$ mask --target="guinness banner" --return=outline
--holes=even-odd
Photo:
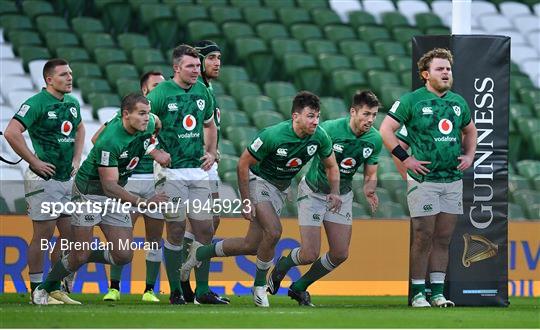
[[[416,62],[423,53],[435,47],[449,47],[454,56],[453,73],[454,82],[453,90],[465,98],[471,110],[471,115],[476,125],[478,132],[477,150],[473,166],[464,173],[463,186],[464,213],[459,219],[451,243],[445,296],[460,306],[508,306],[508,300],[508,129],[510,62],[510,38],[501,36],[469,35],[456,35],[452,36],[430,36],[413,38],[413,88],[419,88],[422,83],[417,77]]]

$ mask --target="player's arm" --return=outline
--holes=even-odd
[[[377,179],[377,173],[378,165],[371,165],[366,163],[364,166],[364,186],[363,188],[365,197],[369,204],[371,208],[372,213],[375,213],[378,207],[378,197],[376,193]]]
[[[101,133],[105,128],[107,124],[108,123],[103,123],[99,128],[94,134],[91,139],[92,144],[95,144],[98,138]]]
[[[98,171],[102,188],[106,196],[122,200],[124,202],[128,202],[132,205],[142,207],[140,208],[145,208],[147,202],[166,202],[168,199],[164,193],[157,194],[148,200],[134,195],[130,193],[118,184],[119,174],[117,167],[109,167],[99,166]]]
[[[6,139],[12,148],[20,157],[26,161],[35,173],[43,177],[49,177],[55,175],[55,166],[52,164],[44,162],[35,156],[26,144],[23,134],[26,129],[23,124],[16,119],[11,119],[4,133]]]
[[[72,176],[74,176],[78,170],[80,166],[81,161],[85,135],[85,127],[82,121],[81,121],[77,127],[77,130],[75,138],[74,149],[74,154],[72,164],[73,169],[71,175]]]
[[[425,175],[430,172],[424,165],[431,163],[427,161],[422,161],[416,160],[414,156],[409,156],[407,152],[400,145],[398,139],[395,135],[395,132],[399,129],[401,124],[395,119],[391,116],[387,115],[383,121],[381,125],[379,130],[386,148],[403,163],[404,166],[412,171],[417,174]]]
[[[255,215],[255,206],[250,198],[249,183],[249,168],[257,163],[259,161],[246,149],[241,156],[238,162],[237,168],[238,184],[240,192],[241,199],[243,204],[242,214],[245,219],[250,220],[254,220]]]
[[[325,168],[326,175],[329,183],[330,188],[330,192],[327,196],[327,200],[329,203],[328,207],[330,211],[338,212],[340,210],[342,202],[339,192],[340,190],[340,175],[339,168],[336,161],[333,151],[328,157],[322,159],[322,162]]]
[[[462,129],[463,146],[464,154],[459,157],[460,162],[457,168],[458,170],[463,171],[470,167],[474,160],[474,156],[476,151],[477,139],[477,130],[473,121],[471,120],[469,124]]]
[[[205,155],[201,159],[203,162],[201,166],[202,170],[208,171],[214,163],[216,158],[217,142],[217,128],[215,124],[212,115],[212,117],[204,122],[203,128],[205,145]]]

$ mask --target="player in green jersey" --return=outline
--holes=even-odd
[[[462,196],[462,172],[472,165],[476,148],[477,132],[467,102],[459,95],[450,91],[453,81],[451,66],[453,61],[452,53],[445,49],[436,48],[424,54],[418,62],[418,71],[426,86],[404,95],[391,108],[380,129],[385,145],[403,164],[407,171],[407,199],[412,222],[411,275],[413,295],[412,307],[451,307],[455,304],[443,296],[445,275],[448,263],[448,248],[457,220],[457,215],[463,213]],[[395,134],[401,125],[406,125],[411,152],[410,156],[399,144]],[[432,295],[428,303],[425,293],[425,277],[429,269]]]
[[[81,118],[79,101],[71,95],[73,78],[68,62],[62,59],[51,59],[44,64],[43,75],[46,85],[40,92],[24,102],[7,127],[5,133],[6,139],[17,154],[29,164],[29,168],[25,174],[25,195],[28,208],[28,214],[32,220],[33,236],[28,249],[28,263],[32,293],[41,282],[43,275],[43,252],[40,247],[41,240],[51,240],[56,226],[59,230],[61,239],[70,239],[70,217],[67,213],[55,216],[43,211],[43,205],[55,202],[67,203],[71,197],[72,177],[79,168],[84,141],[84,127]],[[29,132],[35,154],[30,151],[23,136],[25,129]],[[59,260],[61,252],[57,244],[51,256],[52,263]],[[56,303],[55,297],[59,299],[64,298],[59,291],[49,297],[49,303]]]
[[[130,193],[123,188],[141,158],[146,154],[150,154],[165,167],[171,162],[168,154],[155,148],[157,140],[154,136],[155,122],[150,113],[150,106],[145,97],[139,94],[130,94],[121,101],[122,117],[115,117],[105,128],[77,173],[73,187],[73,203],[78,207],[72,218],[72,239],[75,244],[68,255],[55,263],[46,280],[34,290],[33,300],[34,304],[47,304],[48,295],[58,289],[60,279],[75,271],[82,265],[89,262],[123,265],[131,261],[134,252],[129,247],[132,240],[132,226],[129,214],[130,206],[135,205],[142,209],[151,203],[168,202],[168,197],[162,193],[157,194],[147,200]],[[99,249],[92,248],[93,228],[98,224],[108,241]],[[64,303],[80,304],[66,296]]]
[[[353,198],[352,185],[353,177],[359,167],[364,166],[364,194],[374,213],[378,206],[378,198],[376,194],[378,157],[382,147],[382,139],[378,131],[373,126],[380,104],[376,96],[370,91],[360,91],[353,96],[349,116],[324,122],[320,125],[328,134],[332,141],[333,149],[340,172],[340,196],[343,203],[340,212],[328,211],[325,196],[330,190],[324,166],[319,155],[315,156],[306,175],[299,184],[298,201],[301,246],[291,250],[288,256],[280,258],[268,278],[268,291],[272,294],[277,294],[282,280],[293,266],[313,264],[307,272],[290,286],[287,294],[302,306],[312,306],[310,294],[306,291],[308,286],[332,271],[347,259],[352,231],[352,202]],[[321,237],[320,228],[323,223],[328,240],[330,250],[320,258]]]
[[[219,145],[220,131],[220,112],[212,85],[212,81],[218,78],[221,66],[221,51],[219,47],[215,42],[208,40],[202,40],[194,44],[195,49],[199,52],[199,56],[201,61],[201,74],[197,80],[203,82],[208,89],[212,102],[212,106],[214,114],[214,120],[217,130],[217,142]],[[220,181],[217,169],[219,160],[219,151],[218,149],[216,161],[208,172],[210,183],[210,187],[212,195],[212,200],[219,200],[219,185]],[[187,302],[195,302],[195,295],[190,285],[189,279],[190,273],[181,273],[181,285],[184,297]],[[183,258],[186,259],[191,244],[194,239],[189,222],[187,222],[183,245]],[[214,213],[213,217],[214,235],[217,230],[220,222],[220,217],[219,213]],[[225,297],[218,297],[224,301],[229,302],[229,299]],[[210,290],[210,293],[217,295],[217,294]],[[209,128],[205,128],[207,131]]]
[[[214,230],[209,206],[211,199],[208,171],[214,163],[216,158],[217,132],[213,117],[212,99],[205,84],[198,80],[201,65],[198,52],[192,47],[187,45],[180,45],[173,50],[172,58],[174,73],[173,78],[160,84],[147,95],[152,105],[152,112],[161,119],[162,127],[159,136],[162,147],[171,154],[171,168],[155,168],[156,190],[166,192],[173,202],[177,203],[174,209],[162,211],[166,220],[167,236],[164,242],[164,257],[171,293],[170,304],[186,304],[181,290],[179,270],[182,262],[182,247],[185,228],[185,218],[189,219],[192,231],[196,239],[206,243],[211,243]],[[195,271],[197,286],[195,294],[198,304],[223,304],[227,303],[211,293],[208,285],[209,261]]]
[[[183,267],[182,271],[191,269],[202,262],[217,256],[256,255],[256,272],[253,291],[254,305],[261,307],[270,307],[267,296],[266,275],[272,264],[275,246],[281,237],[282,228],[279,218],[286,194],[293,178],[310,159],[317,155],[322,161],[329,183],[326,199],[329,210],[338,212],[341,206],[341,199],[339,195],[339,171],[332,148],[332,143],[325,130],[318,126],[320,104],[317,96],[309,92],[300,92],[294,98],[292,108],[292,120],[288,120],[262,130],[242,154],[238,164],[238,179],[241,196],[244,206],[242,213],[244,218],[251,221],[245,238],[229,238],[214,244],[203,246],[198,242],[193,242],[188,258]]]
[[[134,194],[140,197],[149,198],[155,194],[153,171],[153,158],[147,155],[142,158],[129,179],[125,189]],[[161,262],[162,250],[152,248],[145,250],[146,268],[146,286],[142,297],[142,301],[149,302],[159,302],[159,299],[154,291],[154,287],[160,267]],[[146,242],[156,242],[161,244],[164,223],[163,218],[159,212],[150,212],[146,211],[142,213],[145,225]],[[110,286],[108,291],[103,298],[104,301],[116,301],[120,300],[120,283],[123,266],[117,265],[111,265],[110,270]],[[161,72],[154,71],[144,73],[140,80],[140,87],[144,97],[159,84],[165,80]],[[134,227],[140,214],[137,209],[133,207],[131,215],[132,223]],[[92,141],[94,144],[101,131],[107,124],[106,122],[94,135]],[[156,125],[161,126],[158,118],[156,117]]]

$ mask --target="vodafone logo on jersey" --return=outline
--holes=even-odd
[[[129,163],[126,167],[127,170],[132,170],[138,165],[139,161],[139,157],[135,157],[131,159]]]
[[[356,164],[356,160],[350,157],[347,157],[341,161],[340,166],[345,169],[349,169],[354,167]]]
[[[447,119],[441,119],[438,124],[438,128],[441,133],[445,135],[448,135],[452,130],[453,129],[453,125],[451,121]]]
[[[216,108],[215,110],[215,114],[217,119],[217,123],[220,124],[221,118],[221,112],[219,108]]]
[[[302,164],[302,160],[299,158],[291,158],[286,164],[287,167],[292,167],[292,168],[301,166]]]
[[[69,121],[64,121],[61,125],[61,133],[65,135],[65,136],[69,136],[73,128],[73,124]]]
[[[183,120],[183,127],[188,131],[192,131],[195,127],[197,123],[196,118],[192,115],[186,115]]]

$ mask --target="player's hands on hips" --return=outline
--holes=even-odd
[[[328,194],[326,200],[327,198],[327,206],[329,211],[335,212],[339,212],[341,208],[342,202],[341,198],[339,195],[335,194]]]
[[[207,152],[206,151],[204,156],[199,159],[202,161],[203,161],[201,168],[206,171],[210,170],[215,161],[216,157],[214,154]]]
[[[56,167],[52,164],[36,159],[37,160],[30,164],[29,165],[33,171],[40,176],[45,178],[46,177],[50,177],[54,176]]]
[[[364,191],[365,197],[369,204],[371,209],[371,212],[374,213],[377,211],[378,206],[379,202],[378,197],[375,191]]]
[[[71,173],[71,177],[75,176],[79,169],[80,165],[80,160],[73,160],[72,163],[72,168],[73,168]]]
[[[171,162],[171,159],[170,154],[162,150],[157,150],[157,148],[153,154],[152,152],[152,156],[156,162],[160,164],[162,167],[166,167],[170,166]]]
[[[410,156],[402,162],[404,166],[408,169],[412,171],[416,174],[425,175],[431,171],[424,166],[431,163],[432,162],[427,161],[421,161],[417,160],[414,156]]]
[[[461,156],[459,156],[458,159],[460,162],[457,167],[458,170],[463,171],[464,171],[472,165],[474,158],[473,156],[463,155]]]
[[[242,216],[247,220],[253,221],[255,218],[256,214],[256,210],[255,205],[252,200],[248,199],[244,199],[242,202]]]

